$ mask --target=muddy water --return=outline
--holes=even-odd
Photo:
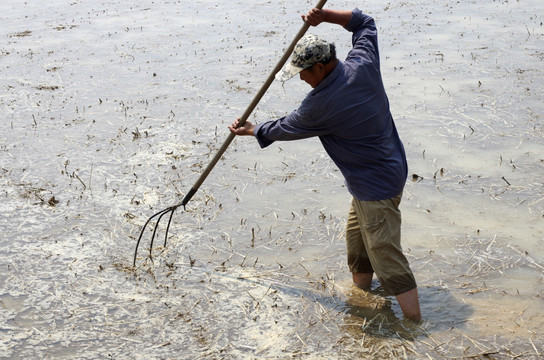
[[[336,358],[432,358],[478,356],[537,358],[544,353],[541,329],[544,325],[543,164],[542,3],[535,0],[510,2],[484,1],[477,2],[329,3],[330,7],[351,8],[357,5],[375,17],[380,29],[382,70],[394,115],[409,157],[410,173],[402,203],[404,246],[418,280],[425,321],[419,328],[402,322],[397,302],[381,294],[378,283],[370,296],[353,288],[346,270],[343,232],[350,199],[341,177],[316,140],[276,144],[262,151],[251,138],[236,139],[185,211],[176,211],[166,249],[160,240],[154,245],[153,262],[147,257],[148,233],[138,255],[137,269],[131,269],[134,246],[142,224],[152,213],[181,200],[227,135],[226,125],[242,113],[300,26],[298,15],[312,5],[264,2],[219,4],[209,1],[158,4],[144,1],[131,6],[117,2],[2,2],[0,56],[1,79],[0,168],[1,193],[0,242],[0,358],[263,358],[267,357]],[[291,112],[309,89],[297,80],[284,84],[273,84],[251,117],[258,123]],[[326,26],[312,30],[335,41],[341,57],[349,50],[349,38],[343,29]]]

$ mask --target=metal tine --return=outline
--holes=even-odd
[[[179,206],[174,206],[176,207],[172,207],[172,210],[170,214],[169,220],[166,228],[165,235],[164,243],[163,247],[166,247],[167,239],[170,226],[174,212],[177,208]]]
[[[159,228],[159,224],[163,216],[169,212],[173,212],[174,211],[170,208],[166,208],[158,218],[154,228],[153,233],[151,239],[149,251],[150,253],[150,258],[152,258],[152,249],[154,241],[158,228]]]

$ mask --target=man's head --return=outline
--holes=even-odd
[[[276,74],[276,79],[282,81],[286,81],[297,74],[301,73],[301,79],[304,80],[314,87],[328,74],[328,64],[336,60],[335,44],[330,44],[326,41],[315,35],[309,34],[300,39],[295,46],[291,60],[281,71]],[[313,78],[311,82],[305,79],[306,78],[316,74],[316,79]],[[327,72],[321,77],[322,70]],[[319,79],[316,85],[313,84]]]

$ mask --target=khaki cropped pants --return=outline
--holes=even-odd
[[[397,295],[417,287],[416,282],[407,260],[403,253],[401,245],[401,214],[399,209],[402,193],[391,199],[376,201],[363,201],[353,198],[348,217],[346,235],[348,265],[351,272],[360,273],[375,273],[385,291],[392,295]]]

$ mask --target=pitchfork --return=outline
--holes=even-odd
[[[185,210],[186,205],[197,191],[233,140],[236,135],[230,133],[216,154],[189,191],[185,196],[180,204],[171,206],[156,213],[149,218],[144,225],[140,233],[135,249],[133,265],[135,268],[138,248],[146,228],[153,219],[158,217],[153,231],[149,250],[151,259],[153,244],[160,222],[164,216],[169,214],[164,241],[164,247],[166,244],[169,230],[174,212],[182,205]],[[250,115],[273,81],[276,73],[279,72],[288,59],[298,41],[304,36],[310,25],[305,22],[263,85],[243,114],[239,120],[239,127],[243,126]],[[316,7],[321,10],[327,0],[320,0]]]

